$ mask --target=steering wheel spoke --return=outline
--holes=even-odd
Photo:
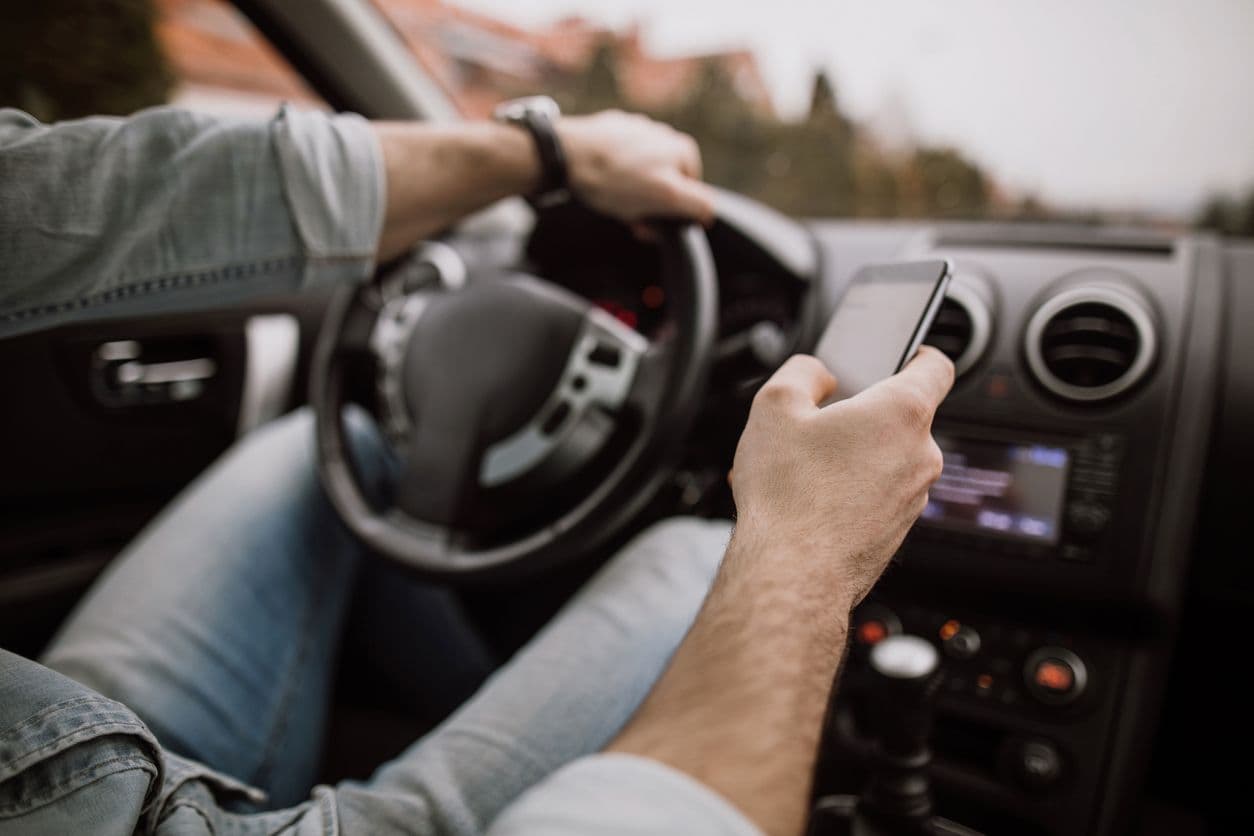
[[[651,343],[646,352],[640,356],[635,375],[625,402],[632,409],[642,416],[647,416],[657,411],[664,395],[670,370],[673,366],[675,350],[674,341],[664,340]]]
[[[552,392],[526,424],[488,448],[483,459],[479,480],[483,487],[495,487],[509,482],[549,461],[566,457],[586,459],[612,434],[613,422],[609,416],[617,415],[628,401],[641,359],[647,353],[649,341],[599,308],[587,307],[580,331],[574,340],[563,369]]]

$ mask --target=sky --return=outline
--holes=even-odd
[[[791,116],[805,110],[812,73],[821,66],[833,74],[842,107],[854,118],[922,142],[952,144],[966,151],[1014,193],[1035,194],[1056,205],[1077,208],[1133,209],[1181,215],[1192,212],[1213,190],[1243,191],[1254,185],[1254,0],[452,0],[459,4],[529,27],[574,14],[617,28],[640,22],[647,48],[663,56],[741,47],[754,50],[780,111]]]

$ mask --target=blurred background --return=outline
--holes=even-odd
[[[1008,3],[990,0],[860,2],[684,0],[360,0],[375,3],[464,116],[483,117],[502,99],[541,92],[555,96],[569,113],[615,107],[643,111],[694,134],[703,146],[707,179],[797,216],[1054,220],[1146,226],[1169,231],[1196,226],[1236,235],[1254,235],[1254,6],[1246,0],[1107,0],[1103,2]],[[221,114],[267,117],[280,101],[324,108],[317,96],[229,3],[218,0],[4,0],[0,31],[0,106],[17,106],[48,122],[99,113],[122,114],[164,102]]]

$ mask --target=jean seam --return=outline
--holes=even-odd
[[[167,805],[161,812],[159,821],[163,821],[180,808],[188,808],[192,810],[204,821],[207,832],[211,835],[217,833],[217,829],[209,814],[196,802],[188,800],[177,800]]]
[[[116,733],[128,733],[132,730],[141,730],[145,728],[142,724],[123,721],[101,721],[77,728],[22,754],[22,759],[27,759],[39,754],[46,750],[55,748],[60,744],[67,741],[77,742],[82,739],[88,739],[100,735],[102,729],[109,729]]]
[[[279,742],[287,728],[290,706],[296,691],[296,673],[300,670],[312,647],[311,632],[316,616],[322,609],[328,586],[327,574],[322,572],[315,573],[317,589],[302,621],[300,645],[284,677],[284,689],[275,711],[276,716],[260,760],[249,783],[253,786],[265,788],[273,770]]]
[[[42,708],[0,733],[0,739],[15,736],[27,727],[31,726],[43,721],[52,716],[83,704],[99,703],[112,708],[116,703],[105,698],[92,695],[82,695]]]
[[[92,719],[26,751],[9,763],[5,768],[12,768],[13,764],[26,761],[37,762],[42,754],[50,750],[56,750],[68,742],[72,743],[110,733],[137,734],[142,737],[147,728],[141,721],[106,716]],[[99,703],[103,709],[116,714],[126,714],[125,710],[118,707],[116,703],[95,697],[80,697],[50,707],[8,729],[2,737],[6,739],[19,739],[21,732],[59,714],[87,705]],[[12,773],[19,774],[28,767],[24,767]]]
[[[92,308],[133,297],[150,296],[163,291],[202,286],[209,286],[259,275],[265,275],[303,263],[313,265],[328,263],[355,261],[370,257],[369,252],[279,257],[191,272],[174,273],[64,301],[36,306],[0,315],[0,322],[18,322],[36,317]]]
[[[333,793],[329,790],[319,798],[319,807],[323,814],[323,825],[322,829],[324,836],[337,836],[340,832],[339,821],[333,800]]]
[[[155,764],[148,758],[138,755],[120,755],[85,767],[75,772],[48,788],[46,797],[32,804],[16,804],[8,806],[0,806],[0,818],[13,818],[33,812],[55,802],[67,794],[109,777],[137,770],[149,773],[155,778],[159,773]],[[88,775],[113,764],[119,764],[122,768],[103,771],[90,780],[80,784],[76,783]]]

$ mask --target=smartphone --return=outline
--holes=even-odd
[[[932,324],[952,277],[952,264],[946,259],[876,264],[865,267],[856,274],[819,340],[815,353],[838,380],[838,391],[827,403],[845,399],[898,372],[914,356]]]

